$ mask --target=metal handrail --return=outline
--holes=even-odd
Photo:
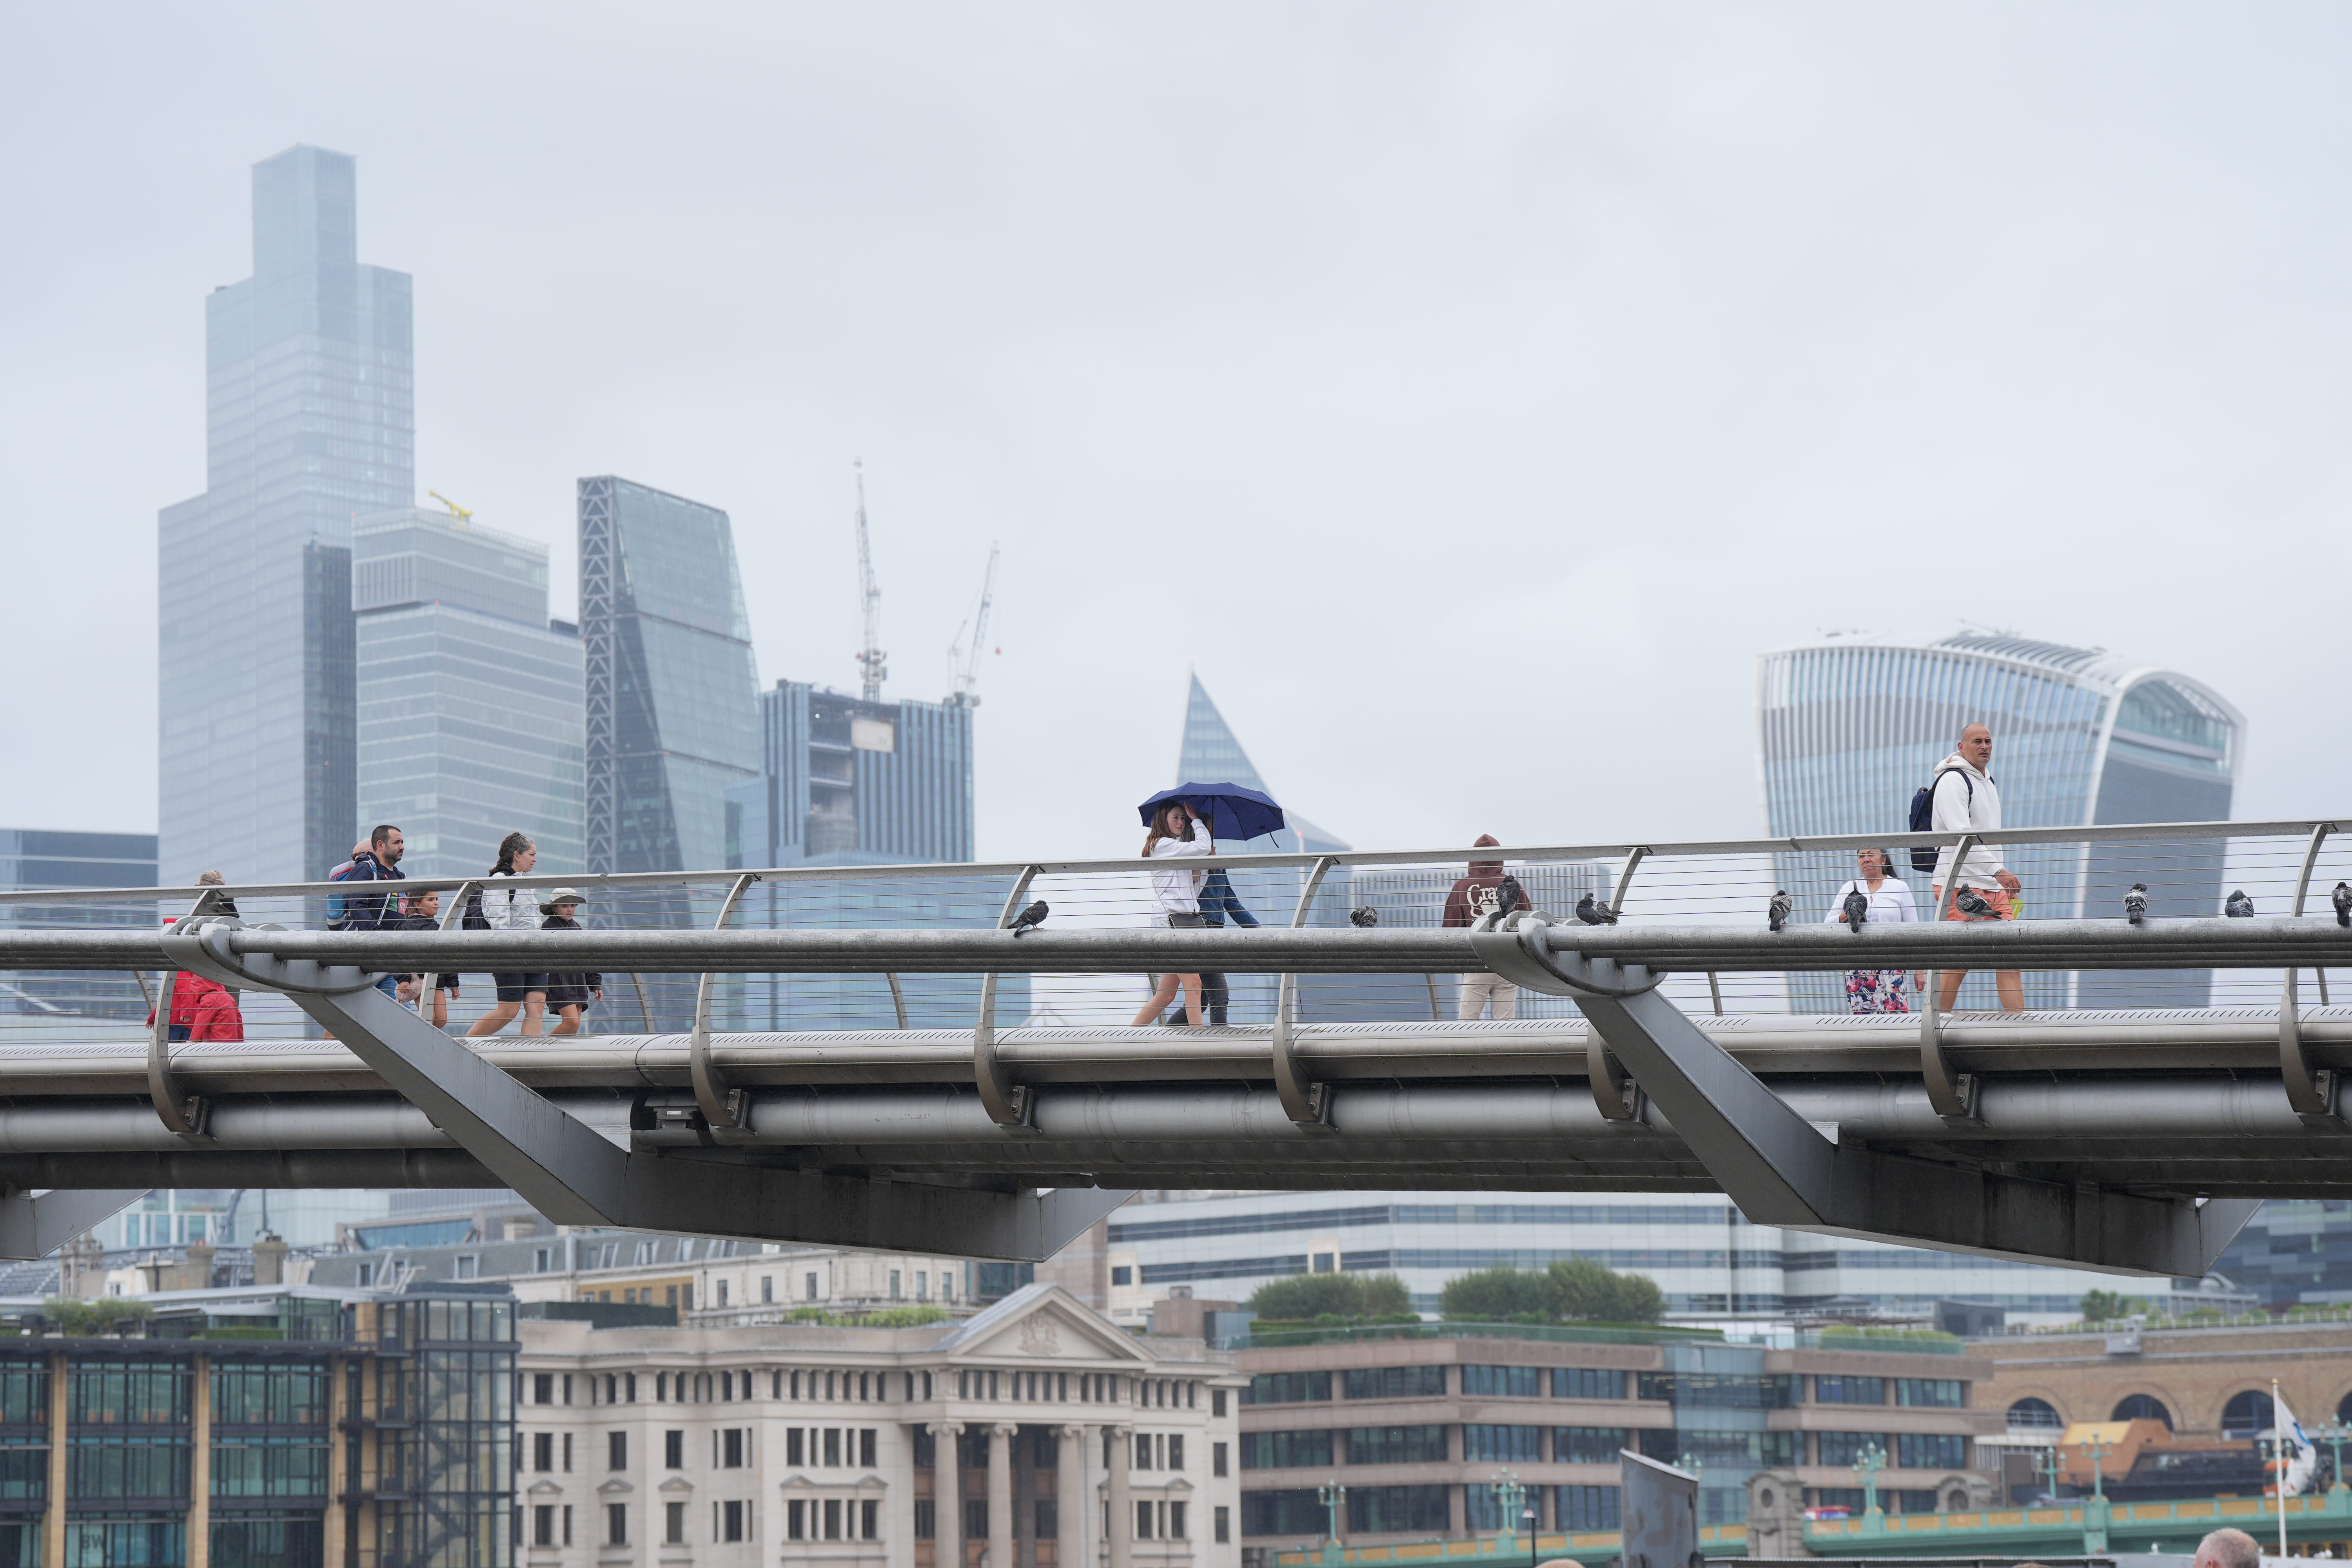
[[[979,1012],[973,1033],[973,1063],[976,1091],[992,1120],[1002,1127],[1025,1128],[1030,1121],[1031,1099],[1025,1088],[1013,1082],[995,1050],[995,1003],[998,974],[992,969],[984,974],[982,984]],[[1039,868],[1024,867],[1009,891],[995,926],[999,931],[1012,925],[1022,908],[1021,901],[1033,884]],[[891,976],[894,999],[898,995],[895,973]],[[904,1010],[900,1010],[900,1027],[904,1027]]]
[[[698,983],[691,1038],[691,1075],[698,1105],[708,1125],[714,1130],[741,1127],[740,1097],[731,1089],[709,1058],[709,1016],[716,979],[715,972],[704,971]],[[711,926],[714,931],[723,930],[748,888],[759,879],[755,873],[739,873]]]
[[[1279,1102],[1286,1115],[1298,1127],[1327,1128],[1329,1107],[1325,1087],[1307,1079],[1297,1060],[1293,1030],[1297,994],[1297,973],[1286,970],[1279,977],[1271,1039],[1272,1068]],[[1335,859],[1330,856],[1320,857],[1305,881],[1290,923],[1293,930],[1303,927],[1313,900]]]
[[[1642,849],[1645,858],[1670,858],[1848,850],[1868,847],[1942,847],[1945,835],[1905,832],[1696,841],[1536,846],[1495,853],[1514,863],[1617,858]],[[2331,817],[2252,822],[2207,822],[1990,830],[1976,836],[1982,845],[2063,845],[2255,837],[2305,837]],[[895,880],[913,878],[1015,876],[1034,866],[1038,875],[1134,871],[1134,857],[999,862],[924,862],[878,866],[760,868],[753,874],[761,880]],[[1478,852],[1454,847],[1405,850],[1219,855],[1219,863],[1232,868],[1307,868],[1328,858],[1335,866],[1384,868],[1464,863]],[[567,886],[615,889],[731,882],[742,869],[687,872],[535,874],[511,879],[517,888]],[[61,889],[0,892],[0,905],[85,902],[123,903],[156,900],[201,891],[190,885],[125,889]],[[320,881],[226,886],[216,890],[230,897],[310,896],[350,891],[346,883]],[[400,891],[453,890],[468,879],[405,879]]]
[[[2317,1068],[2310,1061],[2303,1041],[2297,986],[2299,969],[2289,965],[2284,973],[2281,997],[2279,1027],[2282,1077],[2286,1098],[2298,1115],[2327,1118],[2335,1113],[2336,1080],[2334,1071]],[[2310,882],[2324,842],[2336,825],[2324,822],[2314,827],[2301,866],[2292,905],[2293,917],[2303,916]],[[2322,1005],[2327,1005],[2325,965],[2317,969]]]

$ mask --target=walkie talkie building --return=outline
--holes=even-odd
[[[1925,645],[1843,639],[1764,654],[1758,662],[1757,723],[1767,832],[1773,837],[1905,831],[1910,801],[1970,721],[1987,722],[1997,739],[1990,775],[2000,789],[2004,828],[2228,819],[2243,738],[2244,717],[2210,687],[2178,672],[2118,656],[2010,636],[1966,633]],[[2221,845],[2020,847],[2003,858],[2025,883],[2021,918],[2067,918],[2118,912],[2125,888],[2147,881],[2154,915],[2212,915],[2221,911]],[[2210,976],[2202,971],[2028,974],[2028,1006],[2207,1005]],[[1825,857],[1786,855],[1775,866],[1803,917],[1819,920],[1852,867]],[[1790,974],[1791,1005],[1801,1011],[1843,1011],[1842,980],[1835,974]],[[1994,1005],[1990,975],[1972,975],[1959,998],[1962,1008]],[[1898,852],[1896,868],[1925,907],[1929,879]]]

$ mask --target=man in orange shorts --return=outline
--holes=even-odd
[[[1934,831],[1953,837],[1998,830],[2000,825],[1999,794],[1988,773],[1994,741],[1989,727],[1979,722],[1964,726],[1955,753],[1938,765],[1932,792]],[[1931,896],[1941,908],[1946,882],[1954,879],[1990,906],[1990,914],[1969,914],[1958,907],[1958,893],[1944,918],[1953,920],[2014,919],[2013,896],[2021,891],[2021,880],[2005,868],[1992,846],[1972,845],[1965,861],[1957,868],[1951,864],[1958,842],[1939,854]],[[1995,973],[2002,1009],[2013,1012],[2023,1010],[2021,972],[2007,970]],[[1950,1012],[1967,971],[1947,970],[1941,973],[1937,1003],[1939,1012]]]

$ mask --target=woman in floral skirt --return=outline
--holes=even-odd
[[[1865,922],[1912,922],[1920,920],[1910,889],[1892,874],[1891,856],[1881,847],[1857,850],[1857,877],[1841,887],[1833,896],[1825,923],[1843,921],[1846,897],[1860,891],[1869,903]],[[1897,970],[1856,970],[1848,973],[1846,985],[1850,1014],[1907,1013],[1911,1010],[1906,996],[1906,973]]]

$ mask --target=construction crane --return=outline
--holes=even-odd
[[[463,508],[436,491],[428,490],[428,495],[433,499],[440,501],[451,514],[462,521],[469,521],[474,512],[470,510]]]
[[[946,702],[951,706],[971,708],[979,706],[981,700],[976,691],[977,664],[984,645],[999,556],[999,546],[992,541],[976,614],[958,627],[954,644],[950,649],[954,687]],[[963,645],[964,626],[970,625],[973,628],[969,652]]]
[[[863,616],[863,648],[855,656],[862,668],[862,696],[867,702],[878,702],[887,673],[887,653],[879,647],[879,617],[880,594],[873,568],[863,486],[862,458],[856,464],[857,499],[856,532],[859,578]]]

